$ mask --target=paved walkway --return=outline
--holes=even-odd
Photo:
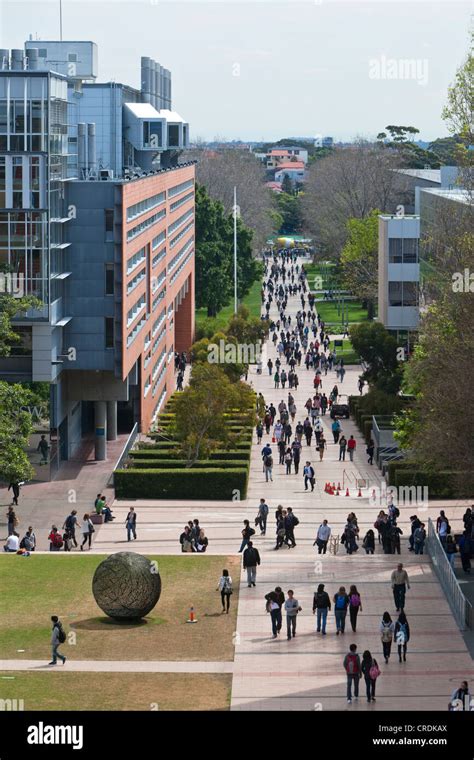
[[[46,670],[53,673],[58,670],[62,672],[99,672],[168,673],[233,673],[233,662],[219,661],[215,662],[177,661],[126,661],[74,660],[68,658],[64,670],[60,661],[56,668],[51,667],[43,660],[0,660],[0,672],[5,671],[13,672]]]

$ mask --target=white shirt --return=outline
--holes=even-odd
[[[331,534],[331,527],[328,525],[324,525],[322,524],[319,528],[318,530],[317,537],[318,538],[323,541],[327,541],[329,538]]]
[[[19,539],[18,537],[14,535],[10,535],[7,539],[6,544],[7,549],[11,551],[18,551],[19,547]]]

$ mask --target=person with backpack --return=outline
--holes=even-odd
[[[331,608],[331,604],[330,597],[324,589],[326,587],[322,583],[318,585],[317,591],[314,593],[313,600],[313,615],[316,611],[317,620],[316,621],[316,632],[320,632],[324,635],[326,635],[326,625],[328,612]]]
[[[393,571],[391,577],[391,582],[394,600],[397,612],[404,611],[406,590],[410,589],[410,585],[408,575],[401,562],[399,563],[396,570]]]
[[[239,549],[239,553],[243,552],[245,547],[248,546],[251,537],[255,534],[255,530],[252,528],[250,526],[249,520],[246,519],[243,521],[244,527],[241,532],[242,538],[241,545]]]
[[[344,659],[343,664],[347,677],[347,703],[352,704],[352,683],[354,686],[354,699],[357,700],[359,693],[359,683],[361,672],[361,664],[359,655],[357,653],[357,644],[351,644],[349,648],[349,652]]]
[[[83,537],[83,541],[79,549],[82,551],[84,546],[87,542],[90,550],[91,546],[92,535],[95,531],[94,525],[90,519],[90,515],[88,513],[84,514],[81,530]]]
[[[265,501],[265,499],[261,498],[260,503],[258,508],[258,512],[257,516],[255,520],[255,525],[259,525],[261,531],[260,535],[266,535],[266,527],[269,510],[269,508]]]
[[[292,589],[288,590],[288,596],[284,605],[286,614],[287,628],[287,639],[290,640],[296,636],[296,627],[297,615],[302,609],[297,599],[294,598],[294,593]]]
[[[402,662],[402,648],[403,650],[403,661],[406,661],[407,645],[410,638],[410,631],[408,621],[404,612],[402,610],[395,625],[394,632],[394,636],[398,649],[399,662]]]
[[[414,550],[416,555],[423,555],[424,551],[424,546],[426,539],[426,535],[425,524],[419,521],[418,520],[418,524],[413,533],[413,542]]]
[[[349,592],[349,613],[351,626],[354,633],[356,632],[357,618],[359,611],[362,612],[362,608],[361,597],[357,589],[356,585],[351,585]]]
[[[67,658],[58,651],[61,644],[65,643],[66,639],[66,635],[61,622],[57,616],[54,615],[50,617],[53,624],[51,637],[52,659],[49,665],[56,665],[58,657],[64,666]]]
[[[339,461],[345,461],[345,457],[347,445],[347,440],[346,438],[343,434],[339,440]]]
[[[334,596],[333,600],[334,604],[334,609],[336,624],[336,635],[344,634],[345,628],[345,622],[347,611],[350,601],[344,586],[341,586],[338,591]]]
[[[298,440],[294,440],[291,447],[293,459],[294,468],[294,472],[296,475],[299,474],[299,468],[301,453],[301,444]]]
[[[396,524],[392,524],[389,530],[390,543],[391,549],[391,554],[396,554],[394,553],[401,554],[400,537],[403,533],[403,532]]]
[[[380,631],[383,650],[383,654],[385,661],[387,664],[391,654],[391,649],[394,633],[395,626],[388,611],[385,611],[380,624]]]
[[[410,518],[410,522],[411,534],[409,538],[409,551],[415,551],[414,542],[414,534],[418,527],[422,524],[417,515],[411,515]]]
[[[375,550],[375,535],[373,530],[369,529],[366,534],[363,540],[362,545],[366,552],[366,554],[374,554]]]
[[[49,551],[60,551],[64,544],[63,539],[61,535],[58,530],[57,526],[53,525],[49,534],[48,539],[50,543]]]
[[[299,519],[294,515],[291,507],[288,507],[286,517],[284,518],[285,536],[285,542],[290,549],[296,547],[296,543],[294,535],[294,529],[299,523]]]
[[[324,519],[322,523],[318,529],[316,538],[312,545],[318,545],[318,554],[326,554],[327,546],[329,539],[331,535],[331,528],[328,524],[328,520]]]
[[[446,538],[445,550],[449,563],[454,571],[455,565],[455,556],[457,552],[456,542],[453,535],[449,534]]]
[[[369,650],[365,650],[362,657],[361,672],[364,677],[366,685],[367,701],[368,703],[376,701],[375,696],[376,680],[381,673],[376,660],[372,656]]]
[[[265,595],[266,605],[266,612],[270,613],[272,625],[272,635],[275,640],[280,632],[282,627],[282,608],[285,602],[284,592],[283,594],[281,587],[277,586],[275,590]]]
[[[221,594],[222,608],[222,613],[229,614],[230,601],[230,597],[233,592],[232,583],[232,579],[227,569],[222,570],[222,575],[219,581],[218,588]]]
[[[256,585],[257,566],[261,562],[259,553],[257,549],[253,547],[253,544],[250,540],[243,554],[243,566],[247,571],[247,579],[249,588]]]
[[[322,433],[319,440],[318,445],[316,448],[319,453],[319,457],[320,461],[322,461],[324,456],[324,452],[327,447],[327,443],[323,433]]]
[[[263,459],[263,464],[265,475],[265,480],[266,482],[270,481],[273,482],[272,472],[273,468],[273,459],[271,454],[266,454]]]
[[[77,510],[72,510],[70,514],[67,517],[63,525],[63,530],[67,531],[69,535],[71,540],[76,548],[78,545],[76,540],[75,533],[76,526],[79,527],[79,523],[77,519]]]
[[[311,491],[314,492],[315,478],[315,473],[314,469],[309,461],[307,461],[303,471],[305,490],[306,492],[308,489],[308,483],[312,484],[311,485]]]

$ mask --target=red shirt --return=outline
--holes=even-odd
[[[348,442],[347,447],[348,445],[348,449],[355,449],[356,445],[356,440],[354,439],[349,439]]]

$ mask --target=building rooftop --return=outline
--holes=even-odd
[[[396,169],[395,171],[415,178],[429,181],[441,184],[441,169],[404,169]]]
[[[421,188],[421,193],[427,193],[456,202],[470,205],[474,205],[474,200],[471,194],[467,190],[459,188],[459,189],[424,188]]]
[[[282,163],[278,165],[277,170],[279,171],[283,169],[293,169],[297,170],[304,169],[306,165],[302,162],[298,161],[290,162],[292,161],[288,162]]]

